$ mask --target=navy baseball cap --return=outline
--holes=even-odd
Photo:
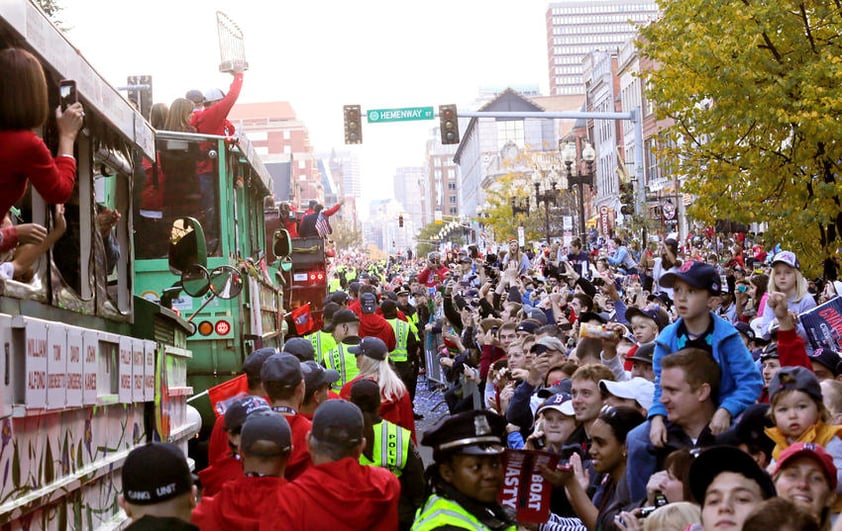
[[[676,280],[682,280],[694,288],[699,289],[704,289],[710,292],[719,295],[721,288],[721,278],[714,267],[704,262],[696,261],[686,261],[677,272],[668,272],[662,276],[659,282],[660,286],[668,288],[672,288]]]

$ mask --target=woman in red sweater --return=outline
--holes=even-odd
[[[43,140],[33,132],[47,121],[49,109],[46,79],[41,64],[32,54],[21,49],[10,48],[0,51],[0,70],[3,74],[3,81],[0,85],[0,188],[3,192],[0,196],[0,219],[6,216],[11,207],[22,197],[29,180],[46,202],[53,204],[65,203],[70,197],[74,189],[76,173],[76,163],[74,155],[74,143],[84,117],[82,105],[77,102],[70,106],[63,112],[57,108],[56,115],[59,136],[58,156],[53,157]],[[0,251],[12,249],[19,243],[41,243],[47,235],[45,227],[34,223],[11,226],[0,230]]]

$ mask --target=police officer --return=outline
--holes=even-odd
[[[326,368],[335,370],[340,373],[340,379],[332,386],[333,390],[338,391],[346,383],[356,377],[359,371],[356,364],[356,356],[352,353],[348,352],[347,348],[360,343],[359,333],[360,319],[354,312],[348,309],[341,309],[335,312],[330,322],[324,326],[323,330],[332,334],[336,343],[335,347],[324,353],[323,362]]]
[[[387,299],[382,301],[380,306],[384,317],[394,330],[396,341],[396,347],[390,352],[389,357],[394,366],[395,370],[410,392],[410,400],[414,401],[417,374],[413,367],[417,363],[419,344],[417,327],[410,321],[404,321],[398,318],[397,311],[397,306],[394,301]]]
[[[427,531],[456,528],[483,531],[515,531],[516,520],[497,503],[497,498],[504,479],[503,461],[505,429],[506,422],[504,418],[487,410],[472,410],[443,418],[432,430],[425,433],[421,444],[433,447],[433,463],[427,470],[429,496],[415,518],[412,531]]]
[[[363,378],[351,384],[350,401],[358,406],[363,413],[366,444],[359,458],[360,464],[381,467],[390,471],[399,479],[401,486],[401,495],[398,509],[400,530],[410,530],[416,511],[423,501],[425,484],[423,463],[412,440],[411,431],[385,420],[378,415],[381,403],[380,386],[373,380]]]

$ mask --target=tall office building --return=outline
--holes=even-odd
[[[615,51],[622,47],[625,41],[637,33],[635,25],[647,23],[657,17],[658,9],[655,0],[567,0],[550,3],[546,14],[548,61],[551,95],[561,95],[584,94],[586,89],[583,81],[583,60],[585,55],[595,50],[608,52]]]

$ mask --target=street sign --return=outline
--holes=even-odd
[[[415,107],[391,109],[376,109],[367,111],[368,123],[375,123],[405,121],[428,120],[434,119],[434,109],[431,105],[430,107]]]

